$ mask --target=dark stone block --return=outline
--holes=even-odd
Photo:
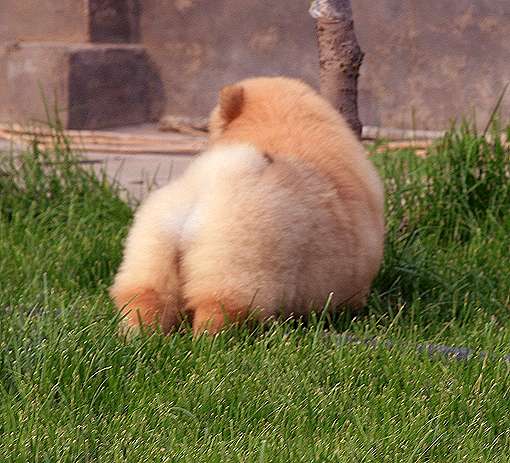
[[[90,39],[92,42],[113,43],[131,43],[138,42],[139,38],[139,28],[140,6],[139,0],[89,0],[89,29]]]
[[[69,105],[68,128],[96,128],[135,124],[157,120],[163,110],[165,102],[163,85],[154,66],[143,49],[137,48],[105,48],[73,51],[70,56],[69,69]]]
[[[25,43],[8,49],[2,49],[5,53],[0,55],[0,62],[5,64],[5,73],[0,72],[0,83],[6,85],[0,91],[0,102],[4,107],[0,112],[0,119],[24,123],[35,120],[46,121],[48,107],[53,115],[57,112],[62,123],[66,128],[85,129],[96,129],[149,122],[158,120],[166,101],[163,85],[158,72],[142,46],[134,45],[108,45]]]

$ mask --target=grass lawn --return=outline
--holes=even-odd
[[[126,344],[116,334],[117,319],[106,290],[120,261],[121,245],[133,214],[114,189],[79,166],[58,136],[50,153],[33,147],[14,165],[9,155],[0,158],[0,418],[0,462],[14,462],[398,462],[510,461],[510,363],[500,359],[510,352],[510,150],[499,143],[491,144],[466,127],[451,133],[423,160],[408,152],[374,156],[387,187],[387,239],[385,260],[366,311],[360,314],[313,320],[308,323],[282,322],[250,331],[234,329],[216,336],[193,340],[188,332],[167,336],[142,336]],[[471,347],[476,354],[461,361],[421,353],[416,346],[426,343]],[[342,342],[341,333],[377,341],[371,344]]]

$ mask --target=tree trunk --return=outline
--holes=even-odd
[[[357,84],[360,68],[363,58],[363,54],[358,44],[354,30],[354,25],[350,0],[314,0],[309,10],[311,15],[316,21],[319,52],[320,72],[320,86],[322,95],[343,115],[356,134],[361,137],[362,125],[359,119],[357,103]]]

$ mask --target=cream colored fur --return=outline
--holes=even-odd
[[[338,113],[311,88],[299,81],[283,78],[254,78],[225,88],[220,95],[220,103],[210,116],[211,147],[193,162],[183,176],[150,195],[137,212],[125,246],[124,259],[110,292],[120,310],[124,311],[131,326],[161,324],[165,333],[172,329],[186,312],[193,315],[193,332],[216,332],[228,322],[242,321],[251,313],[260,320],[279,314],[298,314],[321,309],[331,293],[331,308],[344,304],[357,308],[363,306],[382,259],[384,232],[382,184],[364,149]]]

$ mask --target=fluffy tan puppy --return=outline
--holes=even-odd
[[[229,322],[240,322],[250,315],[263,320],[278,314],[300,314],[322,309],[329,296],[332,309],[344,304],[356,308],[363,306],[382,259],[384,232],[382,183],[362,146],[340,115],[308,85],[289,78],[252,78],[224,88],[210,119],[210,149],[193,161],[184,175],[149,196],[137,212],[125,246],[124,258],[111,290],[111,295],[131,326],[160,324],[163,331],[168,333],[187,313],[192,316],[194,333],[217,332]]]

